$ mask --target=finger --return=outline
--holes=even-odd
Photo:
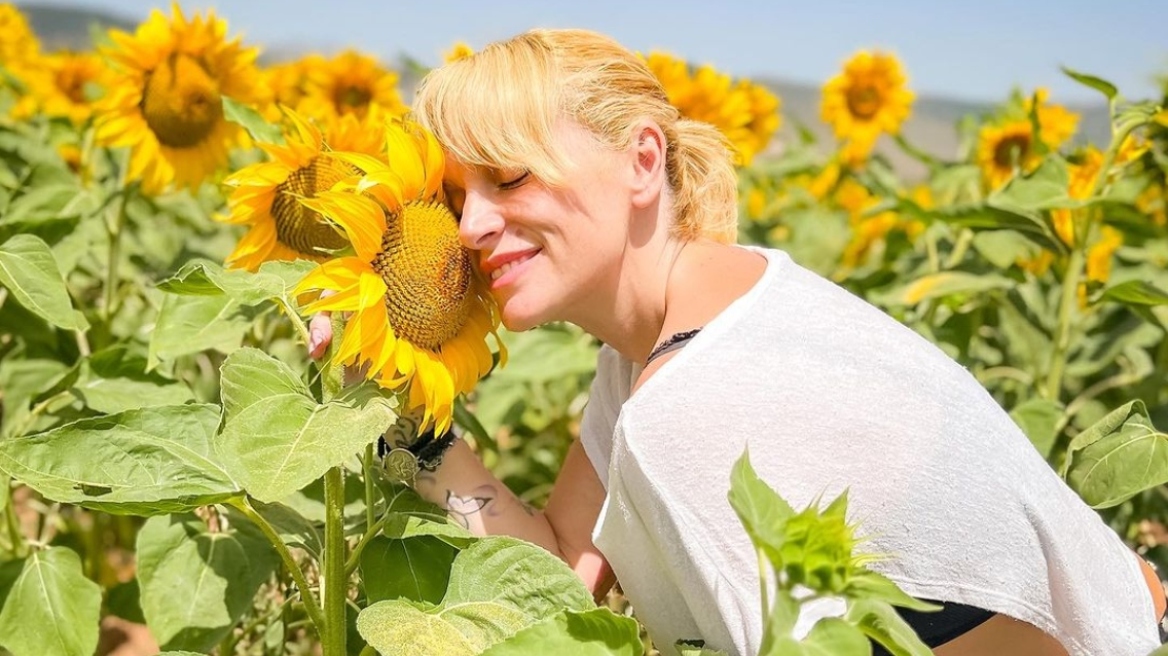
[[[322,312],[314,315],[309,322],[309,341],[308,348],[310,357],[314,359],[320,359],[331,342],[332,336],[331,313],[327,312]]]

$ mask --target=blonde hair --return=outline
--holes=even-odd
[[[419,86],[413,106],[419,120],[432,131],[448,153],[463,164],[508,170],[526,170],[550,185],[562,184],[572,164],[554,147],[553,128],[560,117],[570,118],[589,130],[601,145],[619,151],[631,146],[637,122],[647,118],[658,124],[666,139],[666,171],[673,212],[672,234],[687,241],[703,237],[731,244],[737,237],[737,181],[730,145],[718,129],[709,124],[682,118],[670,103],[661,85],[642,59],[608,37],[586,30],[560,30],[537,29],[491,45],[470,57],[446,65],[429,73]]]

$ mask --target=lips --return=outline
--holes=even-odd
[[[537,249],[532,249],[532,250],[494,255],[482,264],[483,273],[493,282],[498,280],[514,268],[529,260],[540,251]]]

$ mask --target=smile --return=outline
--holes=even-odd
[[[535,251],[524,255],[516,259],[509,261],[494,269],[489,273],[491,281],[496,281],[514,268],[531,259],[539,251]]]

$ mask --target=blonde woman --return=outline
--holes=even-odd
[[[757,472],[796,507],[849,490],[850,514],[871,538],[867,549],[895,556],[874,566],[915,596],[945,604],[945,612],[909,619],[939,654],[996,655],[1143,656],[1158,644],[1156,617],[1163,612],[1163,593],[1144,563],[1060,480],[1003,411],[968,372],[922,338],[856,297],[796,264],[782,251],[736,246],[736,177],[726,144],[714,127],[680,118],[642,59],[604,36],[581,30],[537,30],[494,45],[430,73],[418,90],[414,110],[446,150],[448,197],[460,219],[460,237],[488,279],[508,329],[525,330],[552,321],[571,321],[604,342],[578,442],[572,444],[545,509],[530,510],[490,473],[462,440],[454,440],[435,471],[417,475],[416,489],[478,533],[513,535],[541,545],[567,562],[599,598],[617,580],[663,654],[679,639],[702,639],[708,646],[744,656],[758,652],[761,630],[756,556],[727,499],[731,465],[748,447]],[[826,599],[808,607],[797,630],[841,609]]]

